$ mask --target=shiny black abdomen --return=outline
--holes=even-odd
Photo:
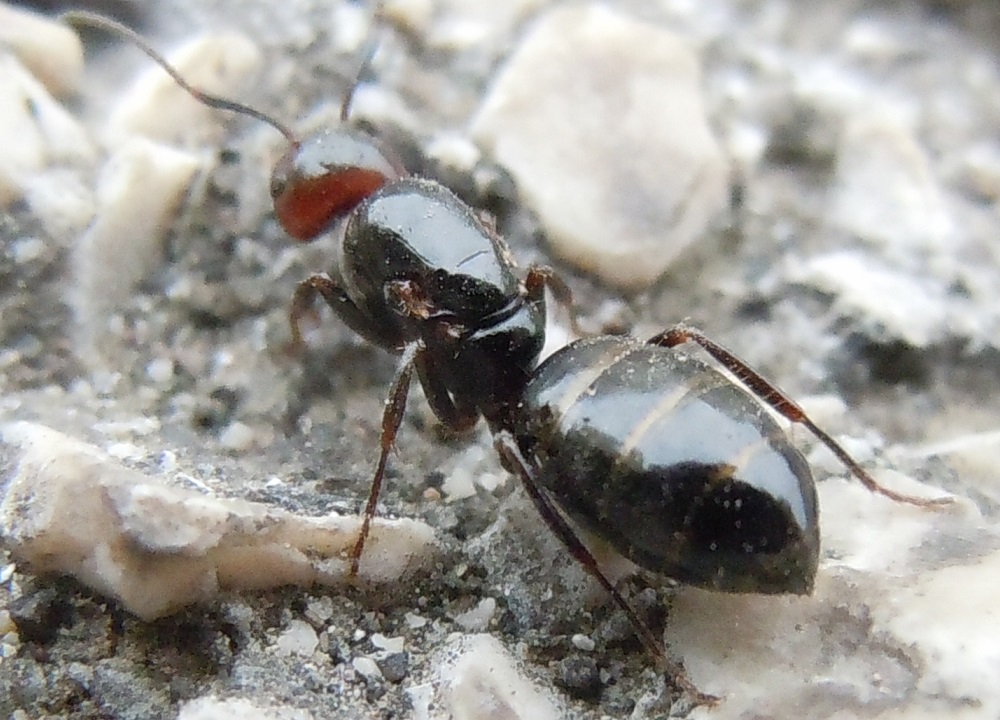
[[[576,342],[554,354],[537,369],[526,389],[515,434],[524,455],[537,467],[537,478],[572,519],[614,544],[618,551],[641,566],[689,584],[730,592],[809,593],[818,561],[817,501],[814,484],[805,460],[761,404],[712,365],[678,348],[669,349],[623,338],[605,337]]]

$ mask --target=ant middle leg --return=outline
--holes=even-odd
[[[923,507],[949,505],[952,501],[950,497],[926,498],[900,493],[878,483],[834,438],[821,428],[783,391],[730,351],[705,335],[699,330],[681,322],[647,340],[648,344],[670,348],[693,341],[730,372],[756,396],[788,420],[803,426],[834,454],[869,491],[880,494],[897,502]]]
[[[524,283],[529,299],[536,302],[544,300],[544,289],[548,288],[552,295],[568,313],[572,332],[580,338],[590,334],[583,330],[579,323],[579,315],[573,300],[572,291],[568,284],[549,266],[539,265],[530,265]]]
[[[384,405],[380,436],[380,454],[372,480],[361,526],[357,539],[349,555],[351,577],[356,577],[359,569],[360,561],[369,532],[371,523],[376,513],[378,499],[383,481],[389,453],[393,446],[404,414],[414,366],[423,350],[423,345],[415,340],[405,346],[394,378]]]
[[[681,666],[668,658],[662,646],[634,608],[602,571],[597,561],[555,504],[540,486],[535,477],[535,468],[526,460],[510,431],[502,430],[495,435],[494,444],[500,456],[502,465],[510,472],[517,474],[537,510],[550,529],[580,565],[601,584],[628,618],[645,649],[654,660],[658,668],[675,688],[686,694],[694,706],[705,705],[711,706],[720,702],[718,697],[701,692],[688,677]]]
[[[476,407],[461,396],[456,398],[449,391],[442,379],[441,373],[436,370],[427,352],[417,354],[415,362],[419,379],[424,391],[425,396],[435,416],[450,432],[463,433],[473,428],[479,420],[480,414]]]

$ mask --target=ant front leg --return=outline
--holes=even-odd
[[[298,352],[304,346],[300,326],[303,317],[310,312],[317,296],[321,296],[341,321],[357,334],[372,343],[388,349],[398,345],[397,339],[377,332],[378,324],[373,322],[371,318],[354,303],[343,288],[328,275],[316,274],[297,284],[295,289],[290,310],[291,339],[290,344],[292,352]]]
[[[596,579],[625,613],[646,650],[656,663],[659,671],[678,689],[687,694],[693,705],[716,705],[719,701],[718,697],[700,692],[686,675],[681,666],[668,658],[661,644],[637,612],[601,570],[596,560],[556,505],[541,487],[535,476],[537,469],[525,458],[510,431],[502,430],[495,435],[494,444],[500,456],[502,465],[510,472],[517,474],[540,515],[553,533],[588,573]]]
[[[414,364],[424,349],[419,342],[411,342],[405,346],[383,410],[380,439],[380,454],[370,488],[370,492],[358,537],[350,554],[350,577],[356,577],[359,569],[360,560],[369,531],[371,522],[375,515],[389,453],[394,444],[405,410]]]
[[[869,491],[885,496],[897,502],[924,507],[947,505],[952,502],[952,498],[925,498],[899,493],[880,484],[830,435],[815,424],[802,408],[780,389],[727,349],[714,341],[695,328],[680,323],[649,339],[649,344],[670,348],[689,342],[696,343],[731,373],[756,396],[789,421],[802,425],[830,450]]]

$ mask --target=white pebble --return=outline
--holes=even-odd
[[[275,645],[277,654],[284,656],[296,655],[301,656],[311,656],[318,645],[319,640],[315,631],[307,622],[300,620],[292,620],[276,641]]]
[[[108,315],[120,306],[134,291],[135,286],[163,261],[162,241],[175,209],[202,162],[199,156],[146,140],[134,138],[123,143],[105,166],[98,182],[98,212],[94,221],[76,245],[72,263],[75,291],[71,298],[77,322],[78,340],[85,356],[105,353],[102,343],[108,332]]]
[[[424,617],[418,614],[410,612],[406,612],[405,615],[405,619],[408,627],[412,629],[418,629],[427,625],[428,620]]]
[[[165,384],[171,381],[174,375],[174,361],[168,358],[157,358],[149,362],[146,369],[147,376],[154,382],[158,384]]]
[[[38,14],[24,11],[5,3],[0,3],[0,47],[12,50],[29,70],[46,85],[51,92],[61,95],[78,90],[83,68],[83,50],[79,38],[68,26]]]
[[[222,432],[219,439],[221,445],[228,450],[235,452],[245,452],[253,447],[255,440],[256,434],[252,428],[244,423],[237,421],[229,424]]]
[[[383,650],[392,653],[398,653],[404,651],[404,637],[400,636],[396,637],[387,637],[379,633],[374,633],[371,638],[372,645],[380,650]]]
[[[465,630],[471,632],[481,632],[486,630],[495,613],[496,607],[496,602],[494,598],[488,597],[479,602],[475,607],[454,617],[455,623]]]
[[[680,36],[596,3],[583,7],[568,3],[546,14],[525,38],[495,82],[472,125],[473,136],[512,173],[525,200],[537,211],[553,251],[569,262],[612,285],[639,290],[656,281],[680,252],[722,220],[729,204],[728,164],[708,123],[701,90],[700,58]]]
[[[121,142],[121,138],[136,135],[182,146],[191,146],[211,138],[222,126],[223,121],[220,113],[196,101],[159,67],[150,65],[122,95],[105,124],[104,138],[107,145],[113,147]],[[230,32],[204,35],[167,54],[168,59],[187,81],[204,92],[230,97],[239,96],[257,73],[263,61],[261,52],[255,43],[243,35]]]
[[[61,163],[76,166],[86,166],[93,162],[96,154],[93,144],[81,125],[53,98],[42,84],[12,55],[0,53],[0,206],[23,196],[31,179],[50,164]]]
[[[382,673],[376,662],[372,658],[365,656],[360,656],[352,659],[352,665],[357,672],[366,678],[375,679],[383,679]]]

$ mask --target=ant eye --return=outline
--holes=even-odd
[[[283,227],[293,238],[303,241],[311,240],[349,213],[366,198],[385,184],[406,174],[400,162],[380,147],[374,138],[355,129],[343,128],[317,134],[290,148],[275,168],[271,181],[271,192],[277,216]]]

